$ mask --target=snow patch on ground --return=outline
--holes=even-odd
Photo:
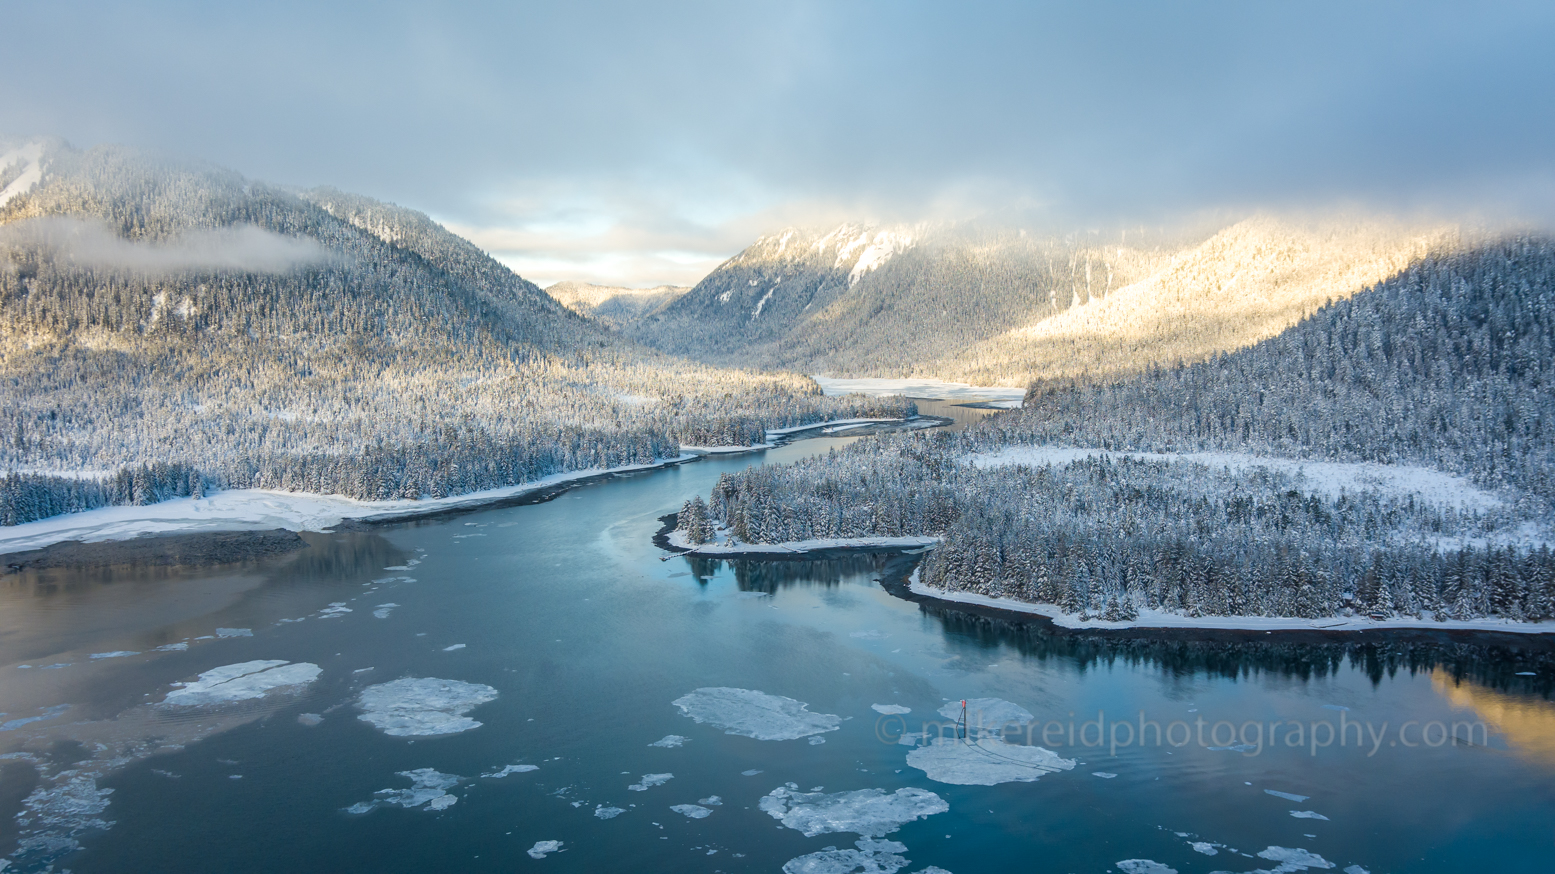
[[[934,792],[912,787],[900,789],[891,794],[876,788],[826,794],[820,792],[802,793],[780,786],[759,800],[759,808],[788,827],[799,831],[808,837],[835,832],[851,832],[866,837],[877,837],[896,831],[905,823],[948,811],[950,806]]]
[[[462,778],[456,775],[444,774],[429,767],[416,770],[397,772],[397,776],[406,777],[412,781],[411,789],[384,789],[374,793],[374,800],[355,804],[345,809],[351,814],[365,814],[382,805],[396,805],[409,809],[421,807],[433,811],[443,810],[454,805],[459,799],[446,791],[461,782]]]
[[[907,764],[922,771],[933,781],[957,785],[995,785],[1008,782],[1032,782],[1047,774],[1074,769],[1076,760],[1060,758],[1056,753],[1041,747],[1010,744],[994,736],[975,739],[935,738],[929,744],[915,748],[906,757]]]
[[[992,452],[971,454],[962,458],[963,463],[983,468],[1022,465],[1033,466],[1063,466],[1088,457],[1123,458],[1153,462],[1185,462],[1215,469],[1226,468],[1237,474],[1262,468],[1294,477],[1305,491],[1335,498],[1342,494],[1376,491],[1390,497],[1410,498],[1467,511],[1492,510],[1504,505],[1499,497],[1474,485],[1468,479],[1428,468],[1412,466],[1314,461],[1255,456],[1242,453],[1216,452],[1173,453],[1121,452],[1096,449],[1047,446],[1011,446]]]
[[[793,699],[752,690],[727,687],[703,687],[672,702],[683,714],[698,722],[724,729],[725,733],[763,740],[791,740],[840,729],[841,717],[834,715],[809,712],[806,704]]]
[[[32,143],[0,155],[0,173],[14,166],[25,166],[20,174],[0,191],[0,207],[4,207],[12,199],[28,192],[42,179],[43,171],[42,163],[43,151],[43,143]]]
[[[437,736],[462,732],[479,727],[481,723],[464,715],[468,710],[497,698],[497,690],[487,685],[435,678],[405,678],[365,688],[358,698],[358,707],[364,711],[358,718],[392,736]]]
[[[908,588],[914,594],[947,602],[970,604],[1046,617],[1059,627],[1075,629],[1201,628],[1206,629],[1271,631],[1276,630],[1309,630],[1316,629],[1342,631],[1390,629],[1415,629],[1493,631],[1513,633],[1544,634],[1555,633],[1555,621],[1523,622],[1495,618],[1441,621],[1398,617],[1381,620],[1342,616],[1311,619],[1297,617],[1213,616],[1192,617],[1153,609],[1140,609],[1138,617],[1133,621],[1081,620],[1075,615],[1065,613],[1055,605],[1029,602],[1016,599],[934,588],[917,581],[916,570]]]
[[[306,685],[312,683],[321,673],[321,667],[310,663],[289,663],[283,660],[256,660],[220,667],[201,673],[198,679],[168,693],[162,703],[177,706],[195,706],[261,698],[273,690]]]
[[[997,401],[1019,406],[1025,397],[1026,387],[987,387],[930,379],[840,379],[818,376],[811,376],[821,387],[825,395],[836,396],[851,394],[862,394],[876,397],[894,395],[928,399],[966,401]]]

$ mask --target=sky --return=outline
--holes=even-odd
[[[1049,228],[1165,224],[1208,213],[1356,206],[1395,213],[1433,212],[1550,221],[1555,205],[1555,3],[1305,2],[803,2],[333,3],[87,2],[0,3],[0,136],[57,135],[82,148],[109,142],[206,159],[273,183],[335,186],[425,211],[542,286],[564,279],[641,287],[692,283],[760,235],[790,225],[973,220]]]

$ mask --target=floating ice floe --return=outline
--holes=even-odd
[[[1291,810],[1290,815],[1295,818],[1328,821],[1329,818],[1325,816],[1312,811],[1301,811]]]
[[[1319,869],[1331,869],[1337,866],[1318,855],[1304,849],[1270,846],[1257,853],[1258,857],[1280,863],[1275,870],[1281,874],[1314,868]]]
[[[692,819],[700,819],[707,818],[712,812],[709,808],[693,804],[682,804],[670,806],[671,810]]]
[[[1351,865],[1343,869],[1344,874],[1370,874],[1369,870],[1359,865]]]
[[[1245,743],[1228,746],[1213,746],[1207,747],[1207,751],[1219,751],[1250,752],[1259,748],[1254,745]]]
[[[835,715],[809,712],[807,704],[793,699],[752,690],[727,687],[703,687],[673,701],[683,714],[698,722],[724,729],[725,733],[763,740],[791,740],[840,729],[841,718]]]
[[[661,785],[674,777],[673,773],[664,773],[660,774],[644,774],[638,783],[629,785],[627,788],[632,791],[645,791],[649,788],[656,786]]]
[[[936,738],[928,745],[919,747],[908,753],[906,761],[909,766],[923,770],[928,778],[937,782],[959,785],[994,785],[1007,782],[1032,782],[1047,774],[1075,768],[1076,760],[1060,758],[1056,753],[1041,747],[1010,744],[992,736],[971,740],[948,738]]]
[[[155,651],[161,652],[178,651],[184,651],[188,650],[189,646],[187,642],[177,642],[156,647]]]
[[[216,628],[215,633],[218,638],[253,637],[252,630],[248,628]]]
[[[1142,859],[1133,859],[1116,862],[1116,867],[1125,874],[1177,874],[1177,870],[1166,865],[1152,860]]]
[[[621,808],[617,807],[597,806],[594,812],[594,817],[604,820],[612,819],[627,811]]]
[[[49,862],[81,846],[77,836],[91,830],[106,830],[114,824],[101,816],[109,806],[109,797],[115,790],[111,788],[98,788],[95,775],[78,774],[60,782],[39,784],[22,802],[23,811],[17,814],[18,823],[32,826],[24,829],[10,858],[19,869],[32,870],[32,864]],[[6,860],[0,859],[0,865],[6,865]]]
[[[711,807],[720,806],[724,803],[723,802],[720,796],[714,795],[703,799],[699,799],[698,804]]]
[[[396,603],[388,603],[377,605],[372,614],[375,618],[384,619],[388,618],[394,608],[401,606]]]
[[[908,848],[900,842],[865,838],[854,843],[859,848],[839,850],[835,847],[827,847],[820,851],[795,858],[784,864],[782,871],[786,874],[893,874],[910,863],[902,854]],[[921,874],[943,870],[934,868],[926,868]]]
[[[801,793],[780,786],[759,800],[760,809],[790,828],[800,831],[808,837],[831,832],[853,832],[865,837],[878,837],[895,831],[905,823],[949,810],[949,805],[935,793],[914,787],[899,789],[889,794],[882,789],[874,788],[826,794],[817,792]]]
[[[465,649],[467,644],[459,643],[461,644],[454,644],[443,648],[443,652],[450,652]]]
[[[464,715],[468,711],[497,697],[497,690],[490,686],[436,678],[405,678],[365,688],[358,697],[358,707],[364,711],[358,718],[393,736],[437,736],[462,732],[479,727],[482,723]]]
[[[434,811],[443,810],[454,805],[458,799],[446,791],[461,782],[462,778],[456,775],[444,774],[429,767],[416,770],[397,772],[398,776],[409,778],[412,782],[411,789],[385,789],[374,793],[375,797],[372,801],[358,803],[346,808],[346,812],[354,814],[365,814],[382,805],[397,805],[411,809],[422,807]]]
[[[1206,855],[1217,855],[1219,844],[1207,842],[1189,842],[1190,848],[1199,853]]]
[[[114,651],[110,652],[96,653],[90,655],[90,658],[94,660],[126,657],[141,654],[137,651]]]
[[[484,778],[502,778],[514,773],[524,773],[538,770],[538,766],[527,764],[517,764],[513,765],[508,765],[496,771],[490,773],[480,774]]]
[[[997,698],[977,698],[965,700],[965,716],[968,733],[976,734],[985,731],[996,731],[1010,725],[1026,725],[1035,719],[1032,713],[1011,702]],[[942,706],[938,712],[947,719],[960,720],[963,715],[962,702],[951,701]]]
[[[742,776],[746,776],[748,777],[757,775],[763,773],[763,771],[758,769],[750,769],[742,772],[741,773]]]
[[[817,745],[826,743],[825,738],[818,736],[810,736],[807,742],[811,745]]]
[[[564,842],[552,840],[536,842],[527,852],[529,856],[535,859],[542,859],[550,853],[559,852]]]
[[[686,737],[672,734],[666,736],[658,741],[648,744],[649,747],[672,748],[678,748],[691,739]]]
[[[70,708],[70,704],[63,704],[44,709],[36,716],[13,719],[0,724],[0,731],[12,731],[25,725],[53,718],[62,714]]]
[[[320,618],[333,618],[353,611],[345,606],[345,602],[333,602],[326,608],[319,611]]]
[[[870,629],[857,631],[849,633],[850,638],[865,640],[881,640],[890,636],[877,630]]]
[[[874,704],[870,708],[883,715],[903,715],[911,712],[910,708],[898,705]]]
[[[284,660],[256,660],[214,668],[200,674],[198,679],[168,693],[162,703],[177,706],[195,706],[261,698],[273,690],[284,689],[311,684],[321,674],[321,667],[311,663],[289,663]]]
[[[1103,779],[1113,779],[1119,776],[1115,773],[1105,772],[1097,771],[1099,772],[1092,772],[1093,776]]]
[[[1263,792],[1272,796],[1298,803],[1308,800],[1309,796],[1300,795],[1274,790],[1267,789]]]
[[[304,726],[312,727],[321,724],[324,719],[322,715],[313,713],[304,713],[297,716],[297,721]]]

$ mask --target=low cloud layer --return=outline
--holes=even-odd
[[[144,243],[123,239],[102,223],[73,218],[51,217],[22,221],[0,228],[0,244],[47,248],[67,261],[85,267],[119,269],[154,274],[216,270],[275,273],[327,262],[333,256],[313,239],[288,237],[250,224],[191,232],[167,243]]]

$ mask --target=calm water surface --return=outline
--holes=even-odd
[[[1380,646],[1353,659],[1331,646],[1095,640],[920,605],[894,597],[873,580],[901,568],[882,556],[767,564],[664,560],[650,542],[660,516],[708,490],[721,472],[825,451],[845,440],[810,440],[760,455],[712,460],[581,488],[554,501],[360,533],[309,536],[312,547],[284,561],[235,569],[125,569],[0,577],[0,754],[0,855],[32,839],[23,870],[53,863],[80,872],[261,871],[769,871],[828,846],[851,848],[857,834],[802,835],[757,809],[762,796],[792,781],[801,790],[930,789],[950,810],[906,824],[887,837],[907,845],[908,873],[933,865],[958,874],[999,870],[1101,872],[1140,858],[1184,872],[1275,870],[1267,848],[1300,849],[1339,870],[1356,864],[1371,872],[1555,870],[1555,708],[1537,655]],[[907,765],[902,729],[917,730],[949,701],[1003,698],[1035,714],[1034,741],[1078,762],[1075,769],[993,786],[944,785]],[[392,738],[359,719],[353,700],[364,687],[402,677],[432,677],[491,685],[499,695],[469,713],[481,727],[440,738]],[[845,720],[819,744],[734,737],[681,715],[672,700],[709,685],[787,696]],[[155,707],[176,681],[254,658],[317,663],[323,674],[303,692],[209,710]],[[344,809],[410,783],[396,773],[425,768],[461,778],[446,809],[383,807],[355,816]],[[1501,725],[1485,743],[1429,745],[1431,728],[1483,720]],[[1158,744],[1086,745],[1144,719],[1178,732]],[[1286,745],[1291,725],[1318,737],[1345,722],[1346,745]],[[75,803],[37,804],[74,775],[93,778],[76,786]],[[693,820],[669,808],[718,795],[724,804]],[[561,841],[561,850],[536,861],[526,852],[539,841]],[[627,790],[645,774],[674,774],[646,791]],[[539,767],[498,779],[479,777],[513,763]],[[670,734],[690,738],[678,749],[648,746]],[[911,714],[884,717],[872,704],[903,705]],[[627,811],[606,821],[593,814],[601,804]]]

